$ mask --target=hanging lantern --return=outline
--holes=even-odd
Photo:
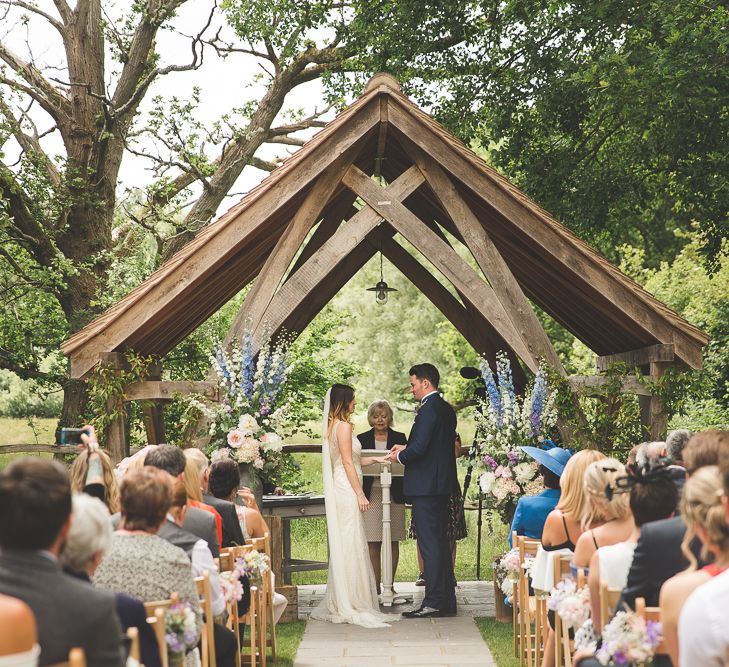
[[[396,291],[398,289],[389,287],[387,283],[384,281],[383,274],[383,263],[382,254],[380,251],[380,280],[374,287],[366,288],[368,291],[375,292],[376,303],[383,306],[388,300],[388,293]]]

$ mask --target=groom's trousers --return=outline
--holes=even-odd
[[[453,564],[447,533],[449,495],[436,495],[434,496],[417,496],[411,498],[413,518],[417,535],[418,544],[424,562],[425,594],[423,605],[447,612],[456,611]]]

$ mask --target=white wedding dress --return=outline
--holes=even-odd
[[[311,615],[312,619],[338,623],[348,623],[370,628],[389,627],[389,622],[399,619],[399,615],[380,613],[377,591],[366,540],[363,519],[356,495],[348,479],[342,463],[336,434],[339,421],[333,427],[329,443],[324,434],[323,451],[323,469],[329,550],[329,566],[326,593],[324,598]],[[361,481],[361,443],[353,436],[352,447],[353,463]],[[328,421],[328,395],[323,420]]]

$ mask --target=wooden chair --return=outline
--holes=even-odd
[[[236,602],[229,606],[229,623],[236,636],[237,648],[236,667],[241,667],[242,661],[255,667],[259,664],[264,667],[266,663],[265,639],[265,627],[261,629],[261,623],[264,618],[261,611],[263,600],[262,590],[255,586],[250,586],[250,605],[246,614],[241,616],[238,612],[238,606]],[[221,572],[233,570],[237,558],[242,557],[252,549],[251,545],[229,547],[225,552],[221,551],[220,558]],[[249,626],[249,639],[247,645],[241,638],[241,632],[244,632],[245,626]]]
[[[518,578],[516,581],[512,581],[512,614],[513,640],[514,656],[519,658],[520,652],[520,627],[518,610],[519,608],[519,595]],[[512,545],[516,546],[518,542],[518,536],[516,531],[512,531]]]
[[[201,657],[202,667],[216,667],[216,659],[214,637],[214,617],[212,607],[212,596],[209,572],[205,571],[202,577],[195,577],[195,581],[202,608],[204,615],[204,620],[201,633]]]
[[[86,667],[85,649],[78,647],[70,648],[68,661],[54,664],[48,667]]]
[[[569,636],[569,631],[564,627],[561,617],[555,611],[554,625],[555,667],[571,667],[571,663],[572,647]],[[564,555],[559,557],[555,557],[553,561],[554,569],[554,580],[555,586],[565,579],[572,579],[570,563],[571,564],[572,555]]]
[[[519,653],[520,667],[537,667],[540,663],[543,649],[542,644],[542,636],[543,630],[537,610],[536,597],[529,594],[530,581],[524,566],[527,556],[535,557],[540,544],[539,540],[528,539],[523,536],[518,536],[517,543],[519,550],[520,563],[519,578],[519,624],[520,648]],[[534,630],[532,630],[532,621],[534,621]]]
[[[157,642],[160,658],[160,663],[162,667],[168,667],[169,665],[165,633],[165,609],[161,607],[157,607],[151,613],[147,610],[147,622],[152,628]],[[145,603],[145,610],[147,606]]]
[[[660,607],[646,607],[645,599],[641,597],[635,599],[635,609],[636,613],[647,621],[661,622]],[[663,638],[656,648],[655,655],[669,655],[667,647]]]
[[[126,632],[126,636],[129,641],[129,656],[140,665],[141,660],[141,656],[139,636],[139,629],[136,627],[129,627]]]
[[[274,613],[273,600],[275,589],[272,569],[270,569],[263,578],[262,587],[262,594],[265,598],[265,609],[261,612],[265,623],[262,627],[265,641],[265,647],[270,650],[270,656],[272,660],[276,660],[276,631]],[[269,532],[265,532],[263,537],[248,539],[247,544],[261,553],[265,553],[268,556],[270,564],[272,561],[271,537]]]
[[[602,628],[610,619],[616,611],[622,593],[621,589],[610,589],[606,581],[601,580],[599,589],[600,627],[593,618],[594,627],[596,635],[601,634]]]

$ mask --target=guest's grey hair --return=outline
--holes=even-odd
[[[661,455],[665,447],[665,443],[661,441],[654,441],[641,443],[636,454],[636,463],[639,468],[651,467],[656,464]]]
[[[63,566],[77,572],[84,572],[87,566],[97,552],[106,553],[111,541],[112,529],[110,516],[106,505],[98,499],[85,494],[81,493],[73,496],[72,502],[71,525],[60,559]]]
[[[388,417],[388,427],[391,427],[393,422],[394,414],[393,410],[389,402],[383,399],[379,399],[372,402],[369,406],[367,416],[369,425],[374,427],[374,416],[377,411],[384,411]]]
[[[666,439],[666,446],[667,454],[674,463],[681,464],[683,460],[683,451],[685,447],[692,435],[691,431],[687,429],[678,429],[669,433]]]

